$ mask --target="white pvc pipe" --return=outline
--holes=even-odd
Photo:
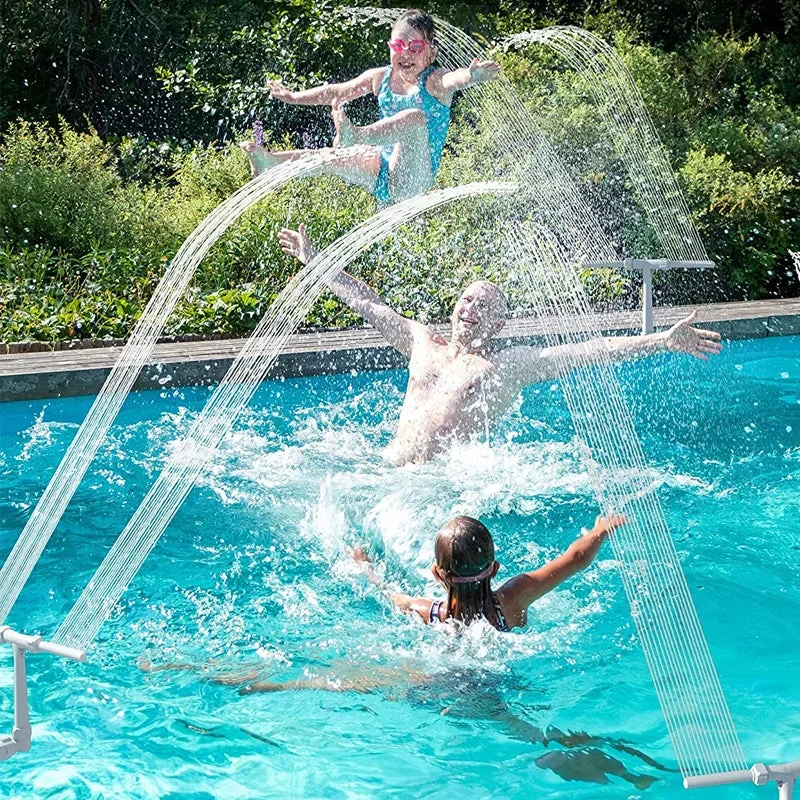
[[[8,626],[1,626],[0,631],[0,642],[10,644],[13,651],[14,675],[14,724],[11,736],[0,736],[0,761],[9,759],[17,753],[29,751],[31,747],[31,732],[27,684],[26,664],[25,660],[27,652],[43,652],[83,662],[86,657],[85,652],[43,640],[41,636],[31,636],[14,631]]]
[[[643,278],[642,297],[642,335],[654,332],[652,296],[652,270],[686,268],[705,269],[715,267],[715,263],[711,261],[701,261],[658,259],[639,259],[627,258],[622,261],[612,262],[584,262],[583,266],[590,269],[610,268],[615,269],[641,270]]]
[[[30,750],[31,742],[31,730],[27,689],[27,681],[25,659],[26,653],[23,648],[15,644],[13,648],[14,660],[14,725],[11,737],[15,745],[15,752],[25,752]]]
[[[712,261],[669,260],[670,259],[637,259],[627,258],[621,264],[627,269],[642,269],[646,268],[659,269],[705,269],[715,267],[715,263]]]
[[[735,783],[752,782],[758,786],[762,786],[770,782],[775,782],[779,790],[779,800],[792,800],[794,785],[796,780],[800,775],[800,761],[776,765],[754,764],[750,770],[723,772],[705,775],[685,777],[683,783],[685,789],[702,788]]]
[[[582,262],[582,266],[591,269],[607,268],[637,270],[647,267],[654,269],[706,269],[716,267],[715,261],[700,261],[657,259],[639,259],[627,258],[621,261],[606,261]]]
[[[642,290],[642,334],[648,334],[654,332],[653,315],[652,292],[652,267],[648,265],[642,268],[643,285]]]
[[[738,771],[723,772],[704,775],[684,777],[683,784],[685,789],[702,788],[736,783],[751,782],[753,779],[752,770],[740,770]]]
[[[41,636],[31,636],[14,631],[8,626],[2,626],[0,630],[0,642],[11,644],[33,653],[42,652],[82,662],[86,660],[85,651],[43,640]]]

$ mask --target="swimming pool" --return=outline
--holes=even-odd
[[[466,793],[477,798],[684,796],[662,718],[609,549],[583,574],[534,606],[527,631],[506,636],[474,625],[466,636],[450,637],[394,614],[352,565],[344,547],[366,542],[392,583],[414,594],[436,592],[429,575],[434,532],[454,512],[480,516],[496,534],[503,577],[557,554],[597,512],[558,386],[531,386],[488,444],[468,444],[423,467],[394,469],[380,458],[397,421],[405,376],[402,372],[267,382],[167,531],[81,666],[42,655],[28,658],[34,748],[4,765],[3,793],[12,798],[155,797],[192,798],[451,798]],[[788,337],[729,344],[722,356],[708,363],[667,355],[618,369],[748,758],[779,763],[800,758],[800,692],[796,680],[800,632],[800,528],[797,486],[800,457],[800,338]],[[210,390],[138,393],[129,399],[8,621],[19,630],[54,631],[161,469],[173,439],[187,430]],[[0,449],[2,512],[0,539],[5,557],[92,400],[81,398],[3,405]],[[253,671],[265,682],[309,678],[358,686],[381,682],[371,693],[302,691],[242,695],[207,678]],[[2,728],[11,728],[10,650],[2,648]],[[141,672],[140,660],[198,665],[202,671]],[[743,797],[751,788],[694,791],[698,798]],[[565,781],[580,768],[609,783]]]

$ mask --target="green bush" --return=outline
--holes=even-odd
[[[251,16],[253,23],[231,28],[225,21],[192,33],[183,50],[157,69],[157,76],[168,97],[176,98],[200,111],[217,130],[217,136],[228,135],[261,119],[269,135],[279,138],[289,133],[293,146],[319,146],[330,143],[333,131],[329,107],[311,108],[269,101],[268,81],[279,79],[292,88],[301,89],[327,82],[347,80],[385,60],[385,31],[355,20],[331,1],[291,0],[286,3],[274,3],[261,7],[259,16]],[[361,120],[364,105],[355,103],[355,119]]]
[[[778,41],[774,36],[741,38],[715,34],[691,40],[682,52],[670,53],[639,43],[625,31],[617,31],[615,45],[640,90],[688,200],[689,207],[711,258],[717,262],[719,281],[697,282],[693,301],[750,298],[798,291],[796,284],[786,284],[787,248],[800,239],[796,168],[800,154],[800,118],[795,107],[797,88],[786,76],[800,65],[800,48]],[[504,71],[521,89],[536,120],[549,135],[587,201],[594,208],[609,237],[630,254],[654,257],[661,255],[634,195],[629,179],[588,90],[580,79],[541,45],[503,55]],[[630,283],[586,275],[587,287],[594,301],[630,295]],[[677,285],[691,282],[678,272],[655,276],[668,299],[676,299]]]
[[[779,168],[760,170],[753,174],[735,169],[727,156],[718,153],[710,154],[700,147],[690,152],[681,173],[691,204],[698,210],[698,227],[706,242],[710,254],[717,263],[726,266],[725,273],[731,290],[750,298],[763,297],[767,292],[774,271],[787,256],[797,224],[787,217],[796,205],[797,187],[792,179]]]
[[[110,148],[94,132],[79,134],[62,122],[58,130],[45,125],[20,121],[10,129],[0,146],[0,235],[4,244],[42,246],[78,255],[88,252],[99,241],[116,240],[126,230],[118,219],[115,195],[121,191],[121,183],[112,166],[113,156]]]
[[[238,148],[235,119],[265,117],[275,146],[289,146],[327,141],[328,110],[299,110],[264,101],[263,76],[293,78],[297,85],[350,76],[379,57],[371,29],[366,43],[356,43],[361,26],[347,23],[337,31],[320,24],[333,18],[330,6],[315,9],[302,0],[291,24],[278,6],[264,27],[239,27],[232,37],[221,22],[210,37],[220,45],[166,66],[160,75],[168,90],[207,116],[226,114],[226,143],[126,136],[102,137],[91,127],[16,121],[0,137],[0,328],[3,340],[118,336],[128,333],[182,242],[212,210],[249,179],[247,160]],[[796,108],[800,47],[772,36],[697,35],[673,53],[643,42],[635,31],[603,16],[594,23],[614,31],[616,45],[642,92],[711,257],[718,262],[720,285],[705,280],[693,300],[753,298],[796,289],[783,283],[789,246],[796,250],[800,239],[796,165],[800,159],[800,120]],[[244,213],[211,249],[198,268],[186,297],[168,323],[168,332],[246,334],[299,267],[279,251],[276,232],[304,221],[320,247],[330,243],[375,212],[375,200],[331,177],[296,180]],[[518,197],[498,203],[460,201],[400,230],[353,262],[352,271],[369,281],[399,312],[428,320],[445,319],[462,285],[475,277],[490,277],[512,285],[512,304],[517,302],[516,276],[508,274],[502,246],[506,223],[531,214]],[[629,253],[658,256],[657,247],[586,85],[543,47],[502,53],[503,70],[567,164],[583,196],[595,208],[609,237]],[[444,186],[485,179],[516,167],[497,147],[497,134],[463,102],[457,105],[437,185]],[[612,272],[587,272],[582,276],[591,300],[598,304],[635,302],[635,279]],[[326,292],[304,322],[309,327],[352,325],[359,320]],[[674,300],[683,277],[678,272],[660,279],[663,296]],[[511,15],[504,30],[516,29]],[[375,113],[365,105],[356,115]]]

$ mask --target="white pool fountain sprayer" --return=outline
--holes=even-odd
[[[742,770],[703,775],[685,777],[683,782],[684,788],[690,789],[741,783],[751,782],[760,787],[771,782],[777,783],[779,800],[792,800],[795,782],[800,775],[800,760],[788,763],[776,765],[766,765],[762,763],[756,763],[748,770]]]
[[[28,652],[35,653],[43,652],[77,661],[84,661],[86,656],[84,651],[43,640],[41,636],[26,635],[13,630],[8,626],[1,626],[0,631],[0,642],[11,645],[13,653],[14,671],[14,726],[10,735],[0,737],[0,760],[7,760],[17,753],[30,751],[31,741],[31,729],[29,711],[26,664],[25,658]]]
[[[627,258],[621,261],[586,262],[582,265],[589,269],[600,269],[609,268],[618,270],[637,271],[642,272],[642,334],[653,333],[654,327],[652,293],[652,277],[654,271],[668,269],[707,269],[716,267],[715,262],[708,260],[643,259]]]

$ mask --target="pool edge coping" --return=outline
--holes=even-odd
[[[0,354],[0,402],[96,394],[122,351],[120,346],[28,353]],[[406,367],[407,359],[384,341],[372,327],[345,330],[292,334],[267,375],[267,379],[298,377],[355,371],[359,372]],[[800,298],[689,306],[660,307],[654,310],[655,328],[662,331],[697,309],[699,326],[716,330],[727,340],[734,340],[800,334]],[[224,375],[247,339],[222,339],[157,344],[133,387],[133,391],[217,383]],[[636,310],[593,314],[588,320],[575,317],[565,319],[565,330],[599,330],[605,335],[634,335],[639,333],[641,312]],[[503,345],[542,343],[544,327],[536,318],[511,319],[495,339]],[[434,326],[446,335],[449,325]]]

